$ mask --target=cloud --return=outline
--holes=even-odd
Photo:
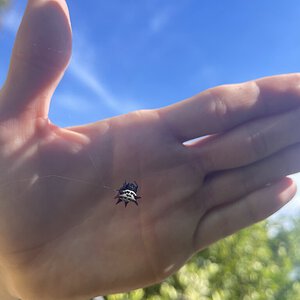
[[[196,73],[197,74],[193,74],[191,81],[198,86],[200,84],[206,88],[215,86],[221,83],[223,72],[220,68],[220,67],[214,64],[204,64],[206,65],[202,65]]]
[[[56,102],[61,108],[69,110],[71,112],[83,114],[81,113],[88,113],[92,112],[93,108],[91,104],[84,100],[83,101],[84,98],[77,95],[73,93],[65,92],[61,92],[56,94]]]
[[[111,92],[110,87],[101,80],[94,70],[94,66],[97,65],[96,60],[99,60],[100,53],[96,54],[97,47],[91,41],[87,40],[86,36],[81,31],[75,30],[73,32],[73,52],[71,61],[68,70],[69,74],[73,76],[80,84],[87,88],[90,92],[94,93],[98,100],[104,105],[115,113],[118,114],[123,114],[140,108],[140,106],[136,103],[123,98],[121,99]],[[73,110],[73,105],[71,103],[70,109]],[[89,106],[95,105],[94,103]]]
[[[116,98],[103,83],[99,80],[95,74],[91,71],[86,63],[84,64],[80,62],[80,58],[79,60],[74,54],[70,64],[69,69],[70,74],[76,78],[81,84],[85,86],[97,96],[101,100],[103,104],[117,113],[125,113],[124,109],[122,108],[122,104],[120,100],[116,99]]]
[[[97,56],[93,54],[95,47],[92,42],[87,41],[84,35],[77,31],[74,35],[74,43],[72,59],[71,60],[68,71],[78,82],[96,95],[101,102],[115,113],[120,114],[130,112],[128,111],[139,109],[139,107],[136,103],[125,101],[125,99],[119,99],[110,91],[109,87],[102,82],[92,70],[91,66],[95,66],[95,60]],[[22,14],[14,8],[11,8],[3,13],[2,20],[2,27],[11,34],[15,35],[22,19]],[[73,97],[72,93],[66,92],[62,94],[61,99],[65,100],[64,107],[74,112],[81,108],[86,111],[88,106],[92,107],[92,104],[86,104],[77,97]],[[83,57],[82,53],[84,53],[84,59]]]
[[[152,34],[160,32],[167,24],[171,18],[173,14],[171,9],[167,8],[163,9],[158,12],[150,19],[149,26],[150,31]]]

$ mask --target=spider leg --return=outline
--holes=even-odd
[[[120,199],[116,202],[116,205],[121,202],[123,201]]]
[[[125,207],[127,207],[128,203],[129,202],[123,202],[125,203]]]

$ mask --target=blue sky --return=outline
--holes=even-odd
[[[129,1],[122,0],[98,1],[87,0],[83,1],[68,1],[73,28],[73,55],[69,68],[55,94],[51,105],[50,118],[53,122],[61,126],[67,126],[91,122],[137,109],[161,107],[182,100],[207,88],[226,83],[236,83],[260,77],[284,73],[296,72],[300,71],[300,0],[283,1],[265,0],[229,0],[225,1],[217,0],[159,0]],[[3,83],[8,66],[10,53],[17,28],[26,4],[24,0],[14,0],[9,10],[2,15],[2,23],[0,27],[0,84]],[[299,205],[299,194],[282,213],[292,213]],[[300,175],[294,176],[300,187]]]

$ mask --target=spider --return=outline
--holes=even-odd
[[[115,203],[117,204],[123,201],[125,203],[125,207],[127,206],[129,202],[134,202],[138,207],[138,203],[137,200],[141,198],[141,197],[137,195],[138,186],[136,182],[132,183],[127,183],[125,180],[125,182],[121,188],[115,191],[118,191],[118,193],[114,198],[119,200]]]

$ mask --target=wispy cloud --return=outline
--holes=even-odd
[[[215,64],[208,64],[204,65],[200,65],[202,66],[191,76],[191,83],[196,86],[202,85],[201,86],[201,87],[206,88],[212,87],[222,83],[223,77],[223,71],[220,67]]]
[[[149,29],[150,33],[155,34],[159,33],[165,29],[169,24],[173,22],[178,15],[184,8],[184,3],[179,2],[175,2],[171,5],[163,5],[161,1],[159,1],[155,6],[155,8],[153,12],[153,14],[149,21]]]
[[[172,14],[172,10],[168,8],[165,8],[165,9],[158,11],[150,20],[149,24],[149,28],[151,33],[157,33],[161,31],[167,24],[171,18]]]
[[[112,110],[117,113],[123,113],[125,112],[121,105],[121,101],[117,99],[109,90],[97,77],[89,68],[87,64],[82,64],[78,58],[76,58],[74,54],[70,64],[69,69],[70,74],[76,78],[80,83],[86,87],[95,94],[104,105]]]
[[[57,99],[56,102],[60,107],[67,110],[71,112],[83,114],[81,113],[88,113],[92,112],[93,108],[93,106],[88,102],[84,100],[84,98],[79,96],[74,93],[66,92],[59,92],[56,96]]]
[[[139,109],[140,108],[138,104],[127,99],[121,99],[115,95],[103,81],[99,79],[99,77],[95,71],[96,60],[99,59],[99,55],[95,54],[96,50],[96,46],[84,36],[81,32],[75,31],[73,35],[73,42],[74,42],[72,58],[69,67],[68,72],[90,91],[94,93],[100,103],[104,105],[115,113],[119,114],[126,113],[130,111]]]
[[[92,54],[93,50],[95,47],[91,41],[87,42],[83,34],[78,32],[74,36],[74,42],[73,53],[68,72],[84,87],[95,94],[100,103],[104,105],[115,113],[120,114],[130,112],[128,111],[139,109],[139,106],[133,102],[127,102],[118,98],[111,92],[108,86],[103,83],[93,71],[91,67],[95,65],[95,57],[98,57]],[[11,8],[4,13],[2,19],[2,27],[11,34],[15,35],[21,22],[22,17],[22,13],[13,8]],[[76,98],[72,92],[63,92],[61,99],[66,102],[63,104],[64,108],[74,112],[81,108],[86,111],[89,105],[91,108],[95,104],[86,104],[77,97]],[[84,53],[84,59],[82,59],[82,53]]]

